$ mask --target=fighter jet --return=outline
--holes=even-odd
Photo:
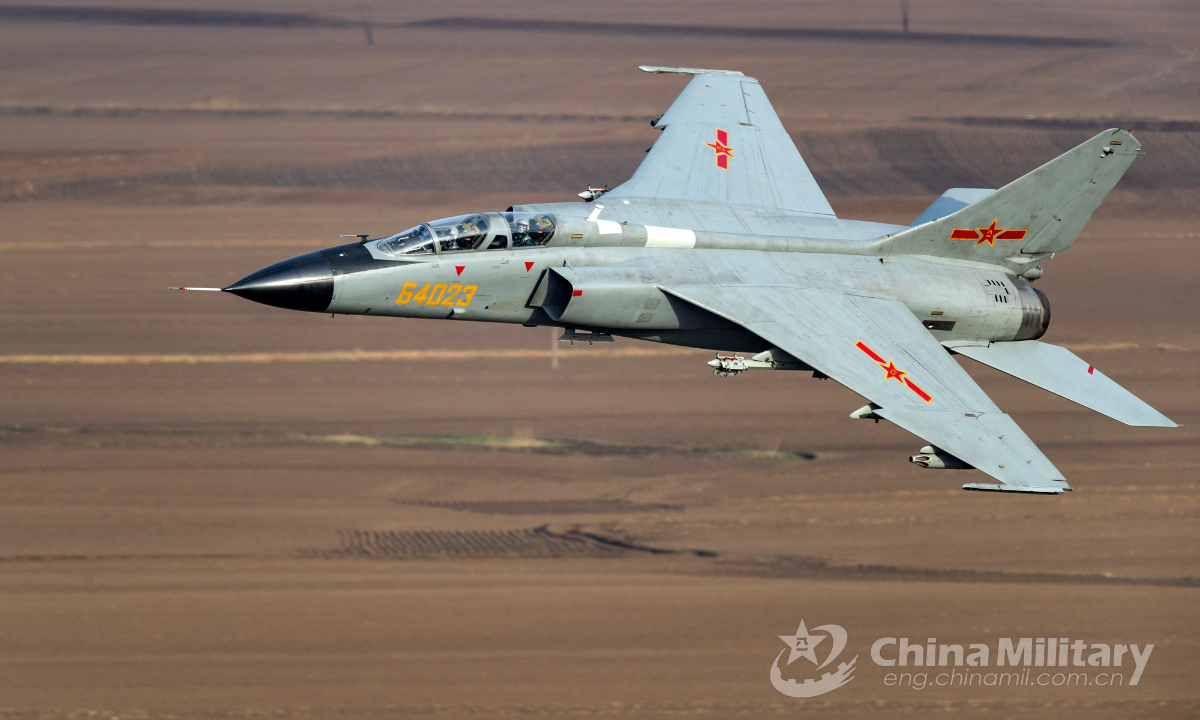
[[[1043,275],[1043,262],[1070,248],[1094,211],[1139,154],[1140,144],[1126,129],[1109,129],[999,189],[949,189],[908,227],[837,218],[756,79],[734,71],[642,66],[642,71],[693,77],[673,104],[650,125],[662,132],[631,179],[610,191],[589,187],[577,202],[524,205],[430,221],[387,237],[367,238],[275,263],[221,290],[259,303],[302,311],[562,327],[566,341],[612,342],[613,336],[720,351],[709,364],[717,375],[735,375],[754,368],[810,372],[815,378],[831,378],[869,401],[850,417],[892,422],[928,443],[910,461],[928,469],[977,469],[996,481],[966,483],[965,490],[1057,494],[1073,488],[1030,438],[985,394],[952,356],[963,355],[1129,425],[1175,427],[1174,423],[1065,348],[1039,342],[1051,319],[1048,298],[1031,283]]]

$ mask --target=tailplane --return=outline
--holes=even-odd
[[[992,343],[986,346],[971,345],[948,342],[943,344],[956,352],[1131,426],[1177,427],[1175,423],[1092,366],[1065,348],[1032,340]]]
[[[909,227],[916,227],[948,216],[996,192],[996,189],[965,188],[952,188],[944,193],[911,223]]]
[[[1069,248],[1104,198],[1126,171],[1140,150],[1140,144],[1128,130],[1109,129],[994,192],[970,189],[957,189],[948,192],[917,220],[924,222],[884,240],[884,255],[922,255],[955,258],[1006,265],[1016,273],[1033,272],[1038,261]],[[940,218],[936,216],[943,210],[953,210]],[[954,202],[942,202],[954,193]],[[971,200],[964,208],[962,200]]]

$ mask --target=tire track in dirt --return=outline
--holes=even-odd
[[[204,188],[265,189],[301,191],[534,193],[573,192],[586,184],[616,186],[628,179],[644,158],[643,143],[606,141],[304,163],[202,165],[188,170],[54,178],[36,182],[25,177],[0,179],[0,197],[74,198],[117,193]],[[1094,127],[1077,129],[899,128],[847,131],[793,132],[793,138],[823,191],[830,196],[889,195],[937,195],[951,187],[1001,187],[1108,127],[1112,121],[1098,121]],[[1140,132],[1146,154],[1122,177],[1121,189],[1146,190],[1200,188],[1200,132]]]
[[[661,503],[638,503],[621,499],[565,499],[561,500],[462,501],[414,500],[396,500],[395,504],[470,512],[482,514],[515,515],[535,515],[598,514],[644,512],[680,512],[686,509],[686,505]]]
[[[766,577],[826,580],[975,583],[1082,585],[1138,585],[1189,588],[1200,588],[1200,577],[1131,578],[1110,575],[995,571],[947,568],[929,568],[886,565],[834,565],[820,558],[797,556],[777,556],[772,558],[720,559],[712,565],[712,574]]]
[[[572,558],[615,558],[623,556],[694,556],[693,564],[673,566],[664,571],[696,575],[736,576],[823,581],[906,582],[1069,585],[1107,585],[1200,588],[1200,578],[1187,576],[1138,578],[1096,574],[1044,573],[859,564],[837,566],[820,558],[800,556],[737,558],[706,550],[655,547],[580,527],[556,533],[544,525],[528,529],[480,531],[399,531],[354,529],[338,531],[339,545],[334,548],[297,550],[302,559],[435,559]],[[26,564],[71,562],[152,561],[195,561],[257,559],[269,556],[206,553],[150,554],[123,553],[115,554],[40,554],[0,556],[0,564]]]
[[[784,556],[743,558],[729,557],[708,550],[653,547],[606,533],[578,527],[565,532],[555,532],[544,525],[535,528],[491,531],[388,531],[355,529],[339,531],[339,547],[301,551],[302,556],[327,559],[346,558],[406,559],[439,558],[498,558],[613,557],[628,554],[695,556],[695,563],[670,570],[689,574],[839,581],[1084,585],[1128,585],[1191,588],[1200,588],[1200,577],[1139,578],[1097,574],[1044,573],[858,564],[854,565],[836,565],[816,557]]]
[[[144,354],[130,355],[108,354],[16,355],[0,355],[0,365],[101,365],[212,364],[244,363],[257,364],[281,362],[288,363],[448,360],[509,359],[549,358],[553,353],[549,350],[495,350],[401,350],[379,351],[354,350],[314,352],[276,352],[217,354]],[[559,358],[596,357],[664,357],[699,354],[696,350],[688,348],[668,347],[664,348],[635,348],[601,349],[559,353]]]
[[[476,531],[396,531],[350,530],[339,531],[340,546],[334,549],[308,551],[304,553],[314,557],[387,558],[399,559],[441,557],[464,558],[492,558],[509,557],[542,558],[571,556],[606,557],[629,552],[667,553],[674,552],[640,547],[626,542],[576,531],[556,533],[541,525],[535,528],[514,530]]]
[[[0,20],[15,23],[59,23],[130,26],[284,29],[322,28],[341,29],[362,27],[361,21],[299,13],[291,13],[159,8],[32,5],[0,5]]]
[[[448,122],[471,121],[483,122],[556,123],[587,122],[592,123],[647,123],[655,117],[651,115],[618,115],[604,114],[465,112],[405,110],[247,107],[235,108],[120,106],[14,105],[0,105],[0,117],[138,118],[170,118],[175,117],[217,119],[307,118],[350,120],[430,121]]]
[[[1050,48],[1090,48],[1113,47],[1123,43],[1103,38],[938,32],[917,32],[884,30],[828,28],[719,26],[679,24],[661,24],[538,19],[463,17],[447,17],[407,23],[401,27],[446,30],[568,33],[648,37],[689,37],[723,39],[784,40],[817,40],[881,44],[963,45],[1004,46]]]
[[[405,23],[370,22],[376,28],[441,31],[538,32],[636,36],[837,41],[860,43],[942,44],[1052,48],[1107,48],[1123,44],[1115,40],[1103,38],[940,32],[905,32],[885,30],[823,28],[599,22],[527,18],[446,17]],[[362,29],[368,20],[302,13],[170,8],[31,5],[0,5],[0,20],[23,23],[61,23],[142,27],[184,27],[282,29]]]

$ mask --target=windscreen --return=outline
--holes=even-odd
[[[407,255],[430,254],[434,253],[433,238],[427,225],[420,225],[406,231],[379,241],[376,247],[382,252],[393,255]]]
[[[435,252],[434,242],[439,253],[452,253],[479,249],[490,234],[492,224],[487,215],[479,213],[442,219],[417,226],[399,234],[377,241],[377,250],[392,255],[409,255],[430,254]],[[507,223],[507,228],[502,224],[496,228],[496,238],[491,247],[503,248],[503,239],[511,237],[511,248],[523,248],[543,246],[549,243],[556,229],[556,222],[553,215],[545,213],[508,212],[501,214]]]

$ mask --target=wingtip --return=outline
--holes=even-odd
[[[729,70],[660,66],[641,65],[638,69],[644,72],[655,74],[709,75],[745,76],[742,72]]]
[[[1163,416],[1160,420],[1155,422],[1142,424],[1141,426],[1146,427],[1178,428],[1180,426],[1170,419]]]
[[[1142,413],[1140,417],[1128,417],[1130,416],[1116,417],[1108,413],[1100,413],[1113,418],[1126,425],[1132,427],[1154,427],[1175,428],[1179,427],[1179,425],[1147,404],[1144,406],[1155,414],[1151,416],[1147,413]]]
[[[1019,493],[1026,494],[1055,495],[1061,495],[1066,491],[1074,489],[1069,486],[1061,487],[1039,486],[1028,487],[1005,484],[975,483],[963,484],[962,489],[966,491]]]

